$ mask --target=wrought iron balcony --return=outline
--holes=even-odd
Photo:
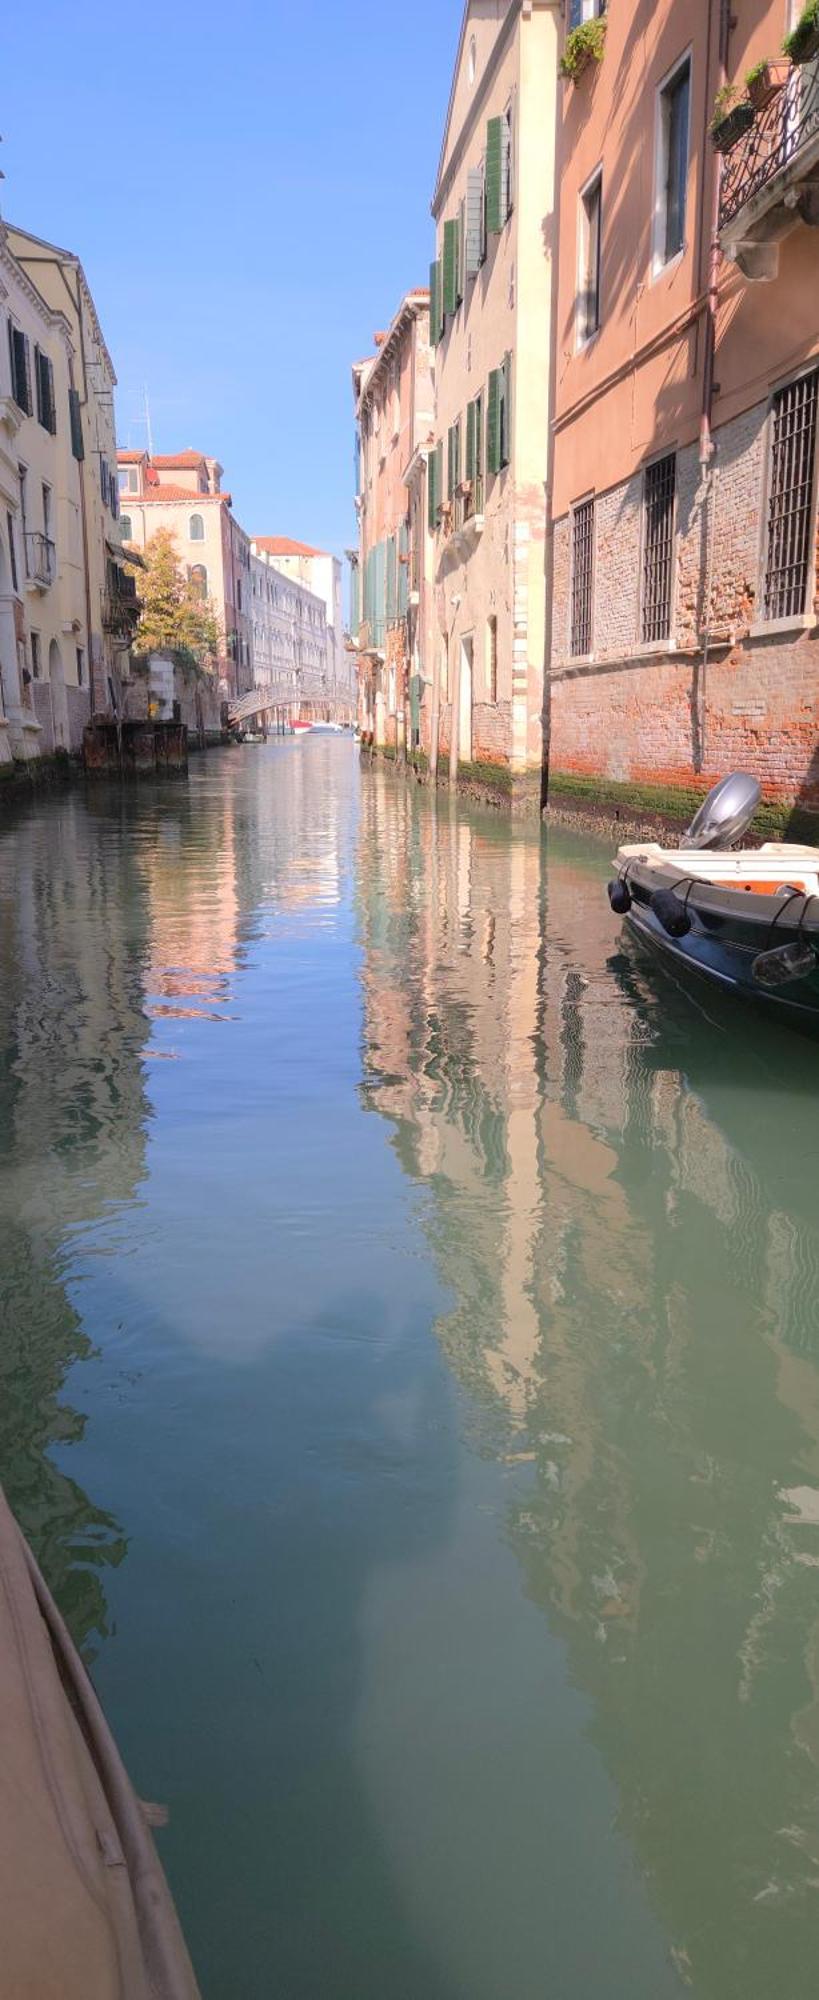
[[[776,276],[779,241],[800,218],[813,226],[819,224],[819,61],[791,68],[783,87],[756,116],[752,127],[724,158],[720,194],[720,238],[723,249],[751,279]]]
[[[107,586],[103,603],[103,627],[108,633],[130,640],[138,624],[141,608],[141,602],[138,597],[135,577],[110,560],[107,566]]]
[[[54,582],[56,575],[56,551],[54,541],[39,531],[26,531],[25,538],[26,570],[27,581],[34,588],[44,590]]]

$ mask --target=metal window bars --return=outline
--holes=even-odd
[[[593,553],[594,549],[594,499],[589,499],[575,506],[572,518],[572,569],[570,646],[572,657],[585,657],[591,652],[592,636]]]
[[[642,591],[642,639],[647,645],[669,639],[672,601],[674,514],[676,475],[676,454],[670,453],[646,467],[644,483],[644,529]]]
[[[771,448],[767,521],[767,554],[763,606],[765,620],[794,617],[804,612],[809,568],[812,555],[812,527],[819,371],[814,371],[779,390],[773,398]]]

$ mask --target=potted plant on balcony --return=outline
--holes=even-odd
[[[765,59],[757,63],[748,73],[745,79],[746,92],[755,112],[761,112],[782,88],[787,76],[787,67],[784,63]]]
[[[571,30],[567,37],[559,68],[564,78],[576,84],[588,66],[593,62],[598,64],[603,60],[607,23],[605,17],[599,17],[581,23]]]
[[[727,84],[717,93],[711,123],[711,137],[716,150],[726,155],[753,125],[756,113],[749,98],[738,99],[734,86]]]
[[[808,0],[798,21],[783,43],[783,51],[793,64],[802,65],[813,59],[819,52],[819,0]]]

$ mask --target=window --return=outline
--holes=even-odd
[[[683,250],[685,238],[691,68],[690,58],[686,57],[660,89],[658,109],[657,158],[657,189],[655,209],[655,266],[658,270]]]
[[[57,428],[53,365],[48,356],[41,351],[39,347],[35,347],[35,373],[38,421],[50,434],[55,435]]]
[[[570,650],[572,657],[584,657],[590,655],[592,648],[592,622],[595,506],[594,498],[590,498],[575,505],[572,514],[572,569]]]
[[[133,465],[119,468],[118,480],[120,493],[135,495],[139,493],[139,469]]]
[[[13,591],[18,594],[19,587],[14,526],[14,521],[11,512],[7,510],[7,525],[11,579]]]
[[[18,407],[27,415],[32,415],[32,403],[29,341],[25,334],[9,320],[8,324],[10,357],[12,396]]]
[[[33,630],[30,635],[31,661],[32,675],[35,680],[39,679],[41,674],[41,652],[40,635]]]
[[[189,524],[189,540],[204,540],[204,524],[203,517],[199,514],[194,514],[190,517]]]
[[[460,439],[461,433],[460,418],[449,428],[448,437],[448,473],[447,496],[450,502],[454,501],[461,476],[460,465]]]
[[[601,225],[602,171],[598,170],[580,194],[578,259],[577,334],[578,346],[584,345],[600,328]]]
[[[511,355],[507,354],[501,367],[490,373],[488,389],[487,430],[487,469],[490,474],[497,473],[509,463],[510,447]]]
[[[473,34],[470,39],[468,53],[468,80],[470,85],[474,84],[476,74],[477,62],[477,47],[475,34]]]
[[[642,591],[642,641],[648,644],[668,640],[670,633],[672,598],[672,573],[676,463],[676,453],[671,453],[647,466],[644,481],[643,562]]]
[[[202,564],[194,564],[189,571],[189,579],[193,593],[202,602],[207,601],[208,591],[208,579],[206,567]]]
[[[50,487],[46,483],[42,483],[42,505],[43,531],[46,538],[51,538],[52,512],[52,495]]]
[[[607,0],[570,0],[569,15],[569,27],[570,31],[584,22],[603,16],[607,10]]]
[[[819,387],[819,371],[814,371],[775,393],[771,413],[771,447],[767,520],[767,553],[762,616],[767,620],[799,616],[804,612],[808,583],[812,568],[817,419],[817,394]]]
[[[487,622],[487,681],[488,699],[494,705],[497,701],[497,617],[494,613],[489,615]]]
[[[130,515],[124,513],[121,517],[121,522],[122,536],[124,541],[128,542],[132,540],[132,521]]]
[[[483,506],[483,398],[480,394],[467,407],[466,424],[465,476],[472,489],[466,500],[466,514],[481,513]]]
[[[84,663],[84,650],[80,647],[76,647],[76,661],[77,683],[78,687],[82,687],[84,683],[85,668]]]
[[[237,578],[236,581],[236,605],[238,610],[242,611],[242,588],[241,579]]]

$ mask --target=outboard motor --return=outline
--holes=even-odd
[[[719,781],[699,807],[683,839],[683,844],[696,849],[729,849],[748,828],[758,807],[761,793],[757,779],[741,772],[734,772]]]

